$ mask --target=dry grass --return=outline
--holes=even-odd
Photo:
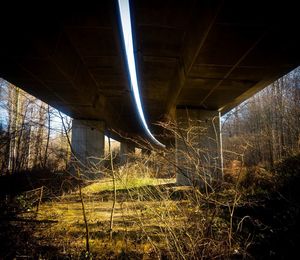
[[[261,255],[267,258],[272,255],[289,255],[285,247],[294,250],[298,249],[295,242],[299,235],[296,218],[299,214],[296,197],[292,197],[297,203],[288,202],[291,187],[295,187],[294,193],[298,194],[298,181],[293,180],[294,186],[281,184],[275,193],[270,185],[264,193],[255,191],[255,197],[247,187],[227,183],[224,188],[207,194],[202,192],[196,187],[179,187],[174,185],[174,180],[163,180],[146,177],[142,179],[135,177],[133,173],[129,181],[126,175],[118,176],[117,183],[117,200],[114,217],[113,236],[110,240],[110,221],[113,193],[111,179],[101,180],[83,188],[85,205],[90,234],[90,249],[93,259],[212,259],[232,259],[251,258],[250,254],[256,257]],[[21,255],[41,259],[86,259],[85,234],[85,225],[82,215],[82,209],[78,192],[74,193],[59,197],[54,200],[42,203],[37,218],[32,218],[33,221],[19,227],[20,222],[10,221],[11,225],[17,228],[23,237],[25,226],[30,232],[30,239],[20,245],[19,234],[13,241],[18,243],[15,255]],[[251,177],[248,181],[254,181],[254,186],[262,184]],[[25,213],[19,217],[29,220],[29,213]],[[34,253],[30,252],[30,246],[35,249]],[[262,175],[262,181],[266,180]],[[283,195],[278,196],[278,192]]]
[[[92,183],[82,189],[84,208],[81,204],[81,199],[78,192],[73,193],[42,204],[37,218],[40,222],[52,220],[55,224],[37,226],[33,231],[33,235],[38,244],[52,247],[57,249],[62,257],[76,258],[80,257],[100,259],[163,259],[197,259],[228,258],[234,256],[242,257],[246,255],[246,249],[250,241],[240,241],[238,231],[242,225],[243,219],[235,219],[235,209],[242,204],[242,195],[235,183],[227,184],[214,177],[217,171],[215,163],[213,167],[206,162],[202,163],[207,157],[206,151],[198,149],[190,133],[184,141],[185,149],[180,153],[184,159],[183,168],[175,167],[177,163],[174,156],[174,149],[152,152],[150,156],[136,158],[124,166],[111,171],[107,169],[98,169],[96,164],[92,171],[105,173],[107,179]],[[174,179],[160,179],[154,177],[161,176],[170,176],[169,171],[179,169],[183,172],[188,169],[196,178],[190,187],[176,187]],[[185,138],[180,130],[178,134],[175,127],[174,132],[178,137]],[[87,222],[82,218],[85,214]],[[112,179],[116,182],[114,187]],[[117,192],[115,201],[115,189]]]
[[[130,196],[134,196],[134,192],[131,188],[147,189],[147,187],[173,181],[175,180],[164,180],[148,178],[140,180],[134,180],[127,186],[119,181],[118,188],[122,193],[129,191],[126,195],[128,201],[116,203],[114,218],[114,224],[113,241],[109,241],[109,226],[110,210],[113,202],[108,197],[105,202],[101,196],[101,192],[112,194],[111,182],[108,180],[102,180],[87,186],[83,189],[84,193],[85,206],[90,232],[90,243],[92,254],[96,259],[106,257],[110,257],[114,258],[123,254],[130,255],[137,257],[141,256],[153,258],[154,249],[147,236],[151,235],[152,239],[155,237],[159,238],[159,232],[167,223],[158,222],[155,215],[166,210],[176,209],[177,205],[182,202],[172,200],[163,202],[159,201],[130,201]],[[41,222],[52,220],[58,222],[47,226],[41,226],[35,230],[34,235],[37,240],[42,244],[55,247],[60,249],[62,255],[71,255],[75,256],[85,251],[85,230],[81,210],[81,205],[78,195],[76,193],[66,196],[60,197],[59,201],[45,202],[40,207],[38,218]],[[179,224],[179,222],[174,222],[174,226]]]
[[[18,235],[12,241],[17,241],[16,251],[6,250],[14,257],[23,254],[36,259],[184,259],[238,259],[250,257],[250,253],[259,256],[261,251],[265,257],[272,255],[275,248],[254,252],[264,247],[265,236],[274,239],[270,234],[284,234],[281,229],[268,227],[268,222],[273,225],[274,206],[278,204],[282,211],[278,216],[280,227],[287,215],[298,216],[298,207],[292,205],[286,212],[287,198],[281,195],[279,200],[275,187],[274,176],[260,167],[245,168],[242,163],[238,165],[232,165],[232,174],[227,173],[223,180],[217,175],[218,169],[202,161],[207,158],[205,150],[198,149],[198,144],[193,143],[193,138],[186,137],[174,127],[173,132],[185,142],[185,149],[180,153],[185,163],[178,165],[174,155],[174,149],[161,151],[157,150],[149,155],[136,157],[129,163],[121,167],[114,167],[111,162],[111,170],[104,167],[98,169],[98,163],[92,170],[96,173],[104,173],[107,179],[91,182],[78,191],[43,202],[39,208],[39,213],[30,219],[28,212],[18,216],[27,224],[21,226],[26,239],[20,239]],[[170,172],[174,169],[183,173],[187,170],[197,177],[188,187],[176,186],[174,179],[161,179],[157,176],[170,176]],[[297,168],[293,166],[299,164],[299,159],[295,158],[290,164],[294,170],[285,174],[289,176],[297,175]],[[13,220],[8,220],[13,231],[20,228]],[[278,182],[282,184],[282,193],[285,182]],[[263,190],[258,193],[258,188]],[[299,190],[296,184],[295,190]],[[275,243],[277,249],[279,244]]]
[[[101,180],[83,188],[86,213],[89,227],[91,252],[94,259],[112,259],[126,257],[137,259],[160,259],[164,257],[171,259],[197,259],[200,255],[217,257],[228,254],[228,236],[229,222],[222,216],[220,207],[211,207],[208,202],[195,195],[195,190],[190,187],[175,187],[173,179],[166,180],[147,178],[145,179],[132,179],[127,187],[122,179],[118,179],[118,194],[114,217],[113,241],[109,237],[109,221],[111,212],[113,193],[110,180]],[[41,205],[37,219],[42,222],[51,220],[57,223],[36,226],[33,232],[33,236],[40,246],[44,246],[57,248],[61,257],[70,257],[75,258],[85,254],[85,230],[80,200],[77,192],[61,197],[55,201],[45,202]],[[239,244],[233,243],[232,252],[240,252]],[[228,198],[228,194],[222,199],[224,203]],[[215,199],[212,195],[211,202]],[[200,201],[195,201],[196,197]]]

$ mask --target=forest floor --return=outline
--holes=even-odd
[[[110,220],[114,194],[112,181],[107,179],[98,180],[82,188],[83,197],[89,232],[89,240],[90,252],[94,259],[159,259],[163,258],[178,259],[170,251],[170,237],[180,234],[176,240],[179,244],[183,232],[189,231],[191,235],[196,234],[188,229],[184,229],[186,224],[193,221],[190,216],[196,216],[200,223],[205,215],[204,211],[194,209],[190,201],[191,192],[189,188],[177,187],[174,179],[136,178],[121,182],[117,182],[117,197],[113,219],[112,237],[110,237]],[[254,191],[253,186],[244,188],[246,192],[244,200],[251,203],[241,203],[235,207],[234,216],[232,250],[231,254],[221,258],[243,259],[293,259],[293,254],[298,252],[300,237],[299,176],[300,163],[299,156],[295,160],[281,165],[279,171],[285,171],[279,185],[274,189],[264,187],[265,183],[259,182],[254,184],[260,188]],[[15,214],[1,214],[0,223],[0,259],[86,259],[86,232],[81,201],[78,190],[48,198],[44,198],[37,212],[35,207]],[[220,229],[216,234],[221,234],[221,240],[226,239],[227,233],[226,227],[228,215],[224,216],[227,208],[218,207],[217,216],[214,215],[214,223],[210,230],[214,232],[216,227]],[[26,202],[26,197],[19,196],[19,203]],[[182,214],[190,211],[192,215]],[[236,245],[244,245],[243,249]],[[224,245],[229,245],[224,240]]]
[[[157,210],[162,207],[172,207],[171,203],[181,203],[177,201],[164,201],[164,205],[159,201],[146,201],[142,195],[154,191],[153,187],[163,189],[169,186],[174,186],[175,179],[161,179],[147,178],[145,179],[135,179],[125,184],[117,183],[117,202],[114,209],[112,241],[110,237],[110,221],[113,199],[113,186],[111,180],[101,180],[85,187],[82,190],[89,231],[89,242],[92,254],[94,259],[105,259],[125,256],[137,259],[153,259],[153,248],[146,236],[150,233],[157,233],[162,223],[157,222],[157,216],[153,216],[153,207]],[[85,258],[86,248],[86,233],[81,201],[78,190],[69,194],[58,196],[42,203],[39,208],[38,213],[29,211],[21,213],[7,222],[6,231],[6,238],[2,237],[3,241],[0,256],[8,259],[16,257],[21,259],[23,257],[47,259],[57,258],[72,259]],[[146,215],[147,223],[143,223]],[[166,208],[161,208],[162,212]]]

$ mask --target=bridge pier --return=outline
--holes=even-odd
[[[135,147],[134,145],[127,142],[121,142],[120,145],[120,160],[121,164],[125,164],[127,163],[129,158],[128,159],[128,155],[135,152]]]
[[[220,116],[218,111],[212,111],[197,109],[176,109],[176,118],[179,135],[177,136],[175,141],[176,151],[176,162],[179,167],[177,171],[176,180],[178,185],[197,185],[204,186],[205,182],[210,183],[213,177],[217,178],[221,177],[222,169],[221,142],[220,127]]]
[[[74,155],[76,156],[75,161],[72,166],[73,170],[76,166],[80,168],[88,177],[92,177],[93,174],[90,169],[91,163],[93,162],[97,163],[99,159],[104,156],[104,144],[105,146],[104,137],[105,125],[103,121],[89,120],[83,120],[73,119],[72,124],[72,138],[71,143]]]

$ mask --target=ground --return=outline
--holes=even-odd
[[[117,202],[115,207],[113,233],[113,238],[111,242],[110,237],[110,220],[112,204],[113,188],[112,181],[108,179],[97,181],[83,188],[82,190],[89,230],[90,237],[89,241],[92,254],[96,259],[107,258],[114,258],[123,254],[128,256],[132,255],[136,258],[153,259],[153,248],[147,237],[147,232],[155,233],[163,224],[156,221],[157,216],[153,215],[152,209],[155,208],[155,215],[161,206],[161,212],[168,207],[169,211],[172,205],[180,202],[170,201],[164,201],[163,204],[159,201],[147,201],[142,197],[150,192],[151,188],[155,186],[174,185],[174,179],[158,179],[146,178],[144,179],[134,179],[127,183],[121,182],[117,182]],[[22,245],[18,252],[14,252],[19,256],[30,256],[38,254],[47,259],[58,255],[67,259],[71,257],[77,258],[80,254],[84,254],[86,250],[85,232],[85,228],[82,211],[82,206],[78,192],[78,190],[70,194],[59,196],[43,202],[40,206],[38,212],[33,221],[27,222],[36,214],[30,211],[18,215],[18,218],[9,222],[13,233],[21,224],[25,237],[27,232],[30,233],[30,241]],[[146,214],[149,220],[146,224],[142,219]],[[22,243],[25,241],[18,241]]]
[[[295,157],[288,165],[283,163],[273,174],[276,178],[268,179],[271,175],[261,170],[249,171],[237,187],[230,185],[205,195],[201,190],[188,187],[176,187],[174,179],[138,178],[128,178],[118,179],[116,183],[117,197],[113,218],[112,238],[110,231],[110,221],[114,195],[113,184],[111,178],[82,183],[75,181],[73,189],[59,194],[45,192],[37,213],[36,204],[29,205],[30,200],[38,201],[39,192],[19,194],[13,202],[23,206],[18,210],[14,208],[2,212],[0,221],[0,259],[149,259],[197,259],[201,257],[208,259],[214,258],[223,259],[291,259],[292,254],[297,252],[300,240],[299,209],[299,158]],[[83,186],[82,193],[89,232],[90,255],[86,252],[86,232],[81,200],[78,188],[79,183]]]

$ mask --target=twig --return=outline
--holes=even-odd
[[[85,226],[86,234],[86,250],[89,256],[90,256],[90,252],[89,237],[89,232],[88,223],[86,215],[85,206],[82,194],[81,184],[79,183],[78,185],[79,189],[80,201],[81,201],[83,217]],[[78,176],[80,179],[80,173],[78,169]]]
[[[44,186],[43,185],[40,189],[40,194],[39,199],[37,204],[36,213],[37,215],[39,210],[40,205],[43,195],[43,190]]]
[[[109,147],[110,159],[112,175],[113,187],[114,194],[112,207],[111,211],[110,222],[110,239],[112,242],[113,228],[113,220],[115,208],[116,200],[117,200],[116,185],[116,181],[114,169],[113,162],[113,157],[111,147],[111,141],[110,137],[108,138],[109,142]]]

